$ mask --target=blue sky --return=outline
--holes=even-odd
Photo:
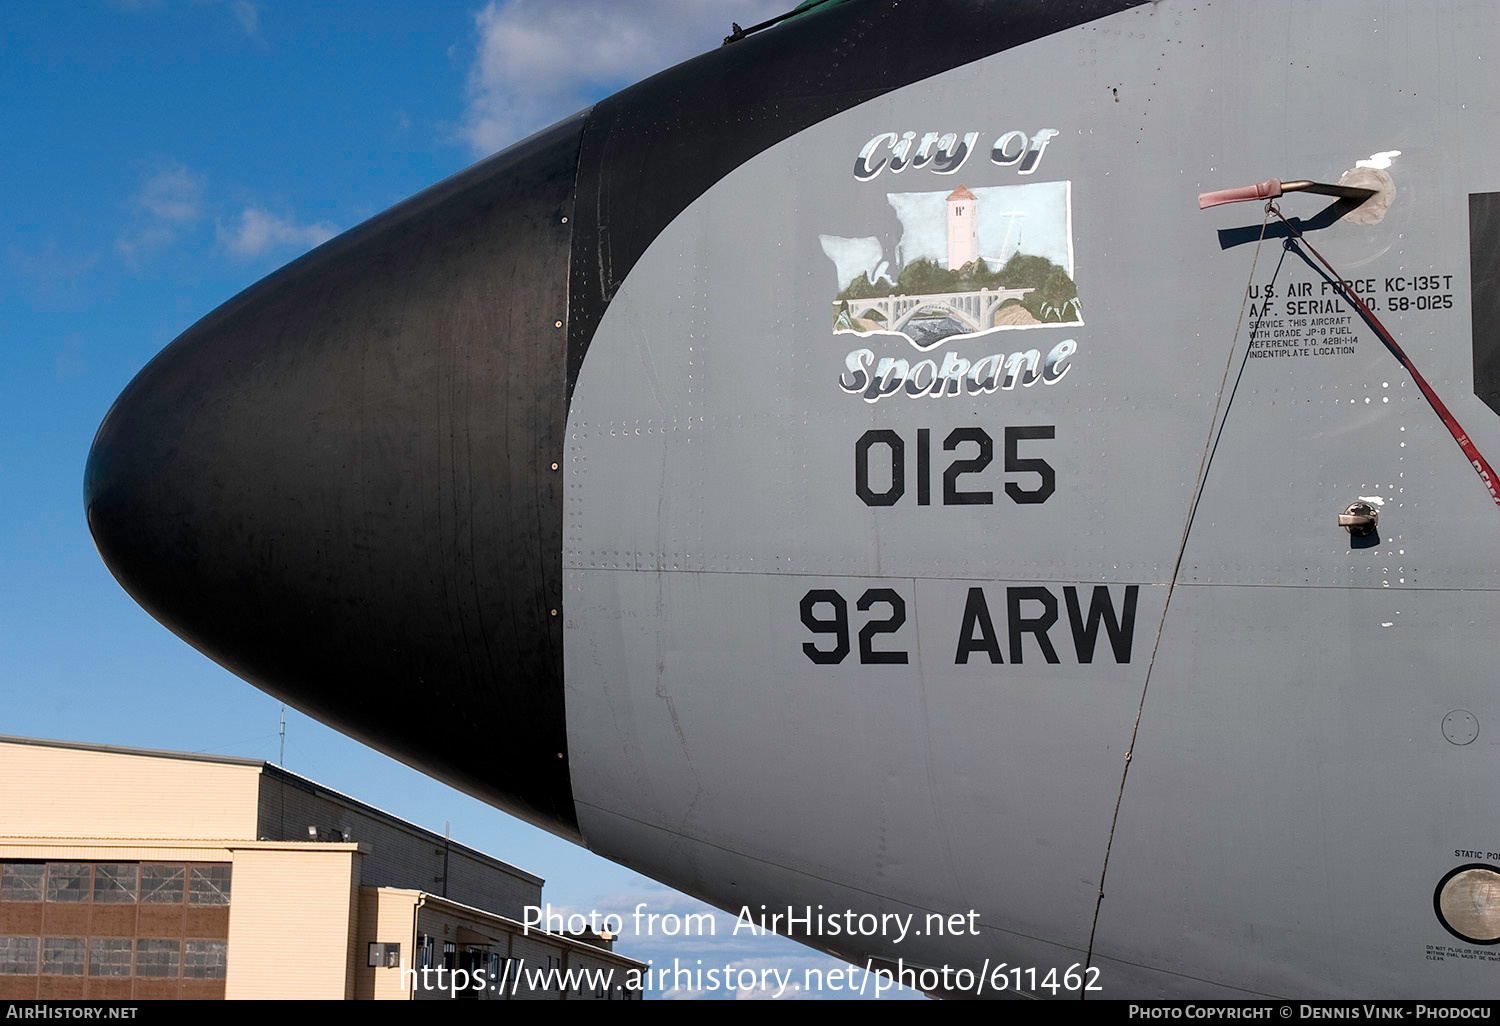
[[[302,252],[463,167],[621,87],[718,44],[733,20],[747,26],[788,8],[791,0],[581,0],[323,5],[222,0],[100,0],[82,5],[10,4],[0,51],[0,467],[0,733],[276,759],[279,704],[215,665],[152,620],[115,583],[95,552],[82,515],[82,473],[90,441],[112,400],[150,357],[204,314]],[[547,877],[544,897],[557,906],[624,912],[643,899],[656,911],[698,909],[696,903],[441,785],[288,710],[286,767],[439,831]],[[725,938],[725,916],[716,940],[622,939],[621,951],[642,958],[828,967],[833,961],[783,939]]]

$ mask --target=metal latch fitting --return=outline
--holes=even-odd
[[[1375,532],[1377,528],[1379,512],[1374,506],[1365,502],[1356,502],[1351,504],[1338,517],[1338,525],[1348,529],[1353,537],[1365,537]]]

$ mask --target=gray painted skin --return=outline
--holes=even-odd
[[[570,410],[565,461],[565,648],[567,731],[580,830],[591,849],[729,909],[821,905],[829,912],[978,913],[979,937],[806,938],[862,965],[869,956],[932,966],[1078,967],[1090,947],[1104,996],[1497,996],[1496,967],[1445,931],[1433,911],[1433,889],[1467,849],[1500,852],[1500,720],[1489,663],[1500,606],[1500,511],[1404,371],[1357,318],[1341,355],[1249,359],[1227,416],[1217,397],[1248,344],[1250,311],[1233,350],[1247,282],[1278,287],[1263,329],[1283,320],[1285,287],[1319,279],[1276,241],[1220,249],[1218,229],[1261,225],[1259,203],[1198,211],[1197,193],[1277,177],[1335,181],[1359,159],[1393,149],[1394,205],[1379,225],[1335,224],[1309,237],[1347,278],[1375,279],[1379,314],[1484,453],[1500,454],[1500,420],[1472,394],[1467,195],[1500,189],[1495,103],[1500,11],[1488,4],[1191,4],[1168,0],[1071,29],[861,104],[762,152],[691,204],[652,244],[610,304],[582,367]],[[818,236],[880,237],[888,260],[901,233],[886,194],[981,188],[1068,180],[1082,323],[950,339],[923,355],[901,338],[832,333],[830,311],[838,283]],[[1079,345],[1062,380],[978,395],[864,400],[837,385],[849,350],[915,360],[1050,348],[1070,337]],[[995,438],[994,463],[962,484],[995,492],[994,505],[916,505],[913,460],[918,428],[930,429],[936,498],[951,429],[978,426]],[[857,182],[853,160],[873,135],[979,131],[978,149],[953,176],[912,168]],[[1102,630],[1093,662],[1078,661],[1062,593],[1101,584],[1119,610],[1129,585],[1139,586],[1130,660],[1117,663]],[[854,443],[869,429],[893,430],[906,441],[906,496],[872,509],[854,494]],[[848,603],[854,653],[835,666],[811,662],[798,604],[811,589],[838,589]],[[1036,478],[1004,472],[1004,427],[1051,424],[1056,438],[1021,443],[1055,468],[1057,491],[1043,504],[1015,504],[1000,489]],[[888,606],[854,609],[868,588],[892,588],[905,601],[906,623],[874,646],[910,654],[906,664],[861,664],[854,633]],[[1006,587],[1047,587],[1060,603],[1051,664],[1034,635],[1008,636]],[[1004,662],[954,663],[967,595],[985,588]],[[989,146],[1007,130],[1058,129],[1029,178],[989,162]],[[1449,275],[1447,309],[1388,309],[1387,276]],[[1382,496],[1379,543],[1358,549],[1334,519],[1350,502]],[[1440,725],[1459,708],[1478,717],[1477,742],[1452,745]],[[1205,451],[1224,427],[1171,589]],[[1288,216],[1311,217],[1328,202],[1305,194],[1280,201]]]

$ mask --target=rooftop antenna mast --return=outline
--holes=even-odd
[[[280,709],[280,726],[279,730],[280,744],[278,760],[278,766],[284,768],[285,728],[286,726],[285,717],[285,705],[283,704]]]

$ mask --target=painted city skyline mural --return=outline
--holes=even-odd
[[[819,235],[822,250],[833,263],[838,288],[833,298],[833,329],[836,334],[897,335],[923,351],[950,339],[1004,330],[1082,323],[1082,309],[1073,276],[1074,266],[1071,226],[1071,182],[1063,181],[1004,186],[886,194],[901,226],[901,237],[889,259],[878,236],[855,238]]]

